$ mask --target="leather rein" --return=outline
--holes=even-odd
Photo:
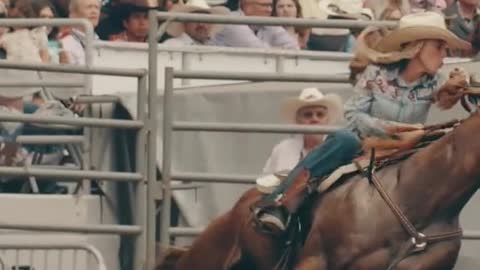
[[[463,235],[463,230],[458,230],[446,233],[426,235],[418,231],[399,207],[392,199],[385,190],[381,182],[375,173],[376,169],[374,159],[374,151],[372,151],[372,157],[368,174],[369,179],[401,224],[404,229],[410,236],[409,240],[402,246],[397,255],[392,261],[386,270],[393,270],[403,260],[414,253],[425,251],[429,245],[439,242],[447,241],[461,238]],[[462,122],[459,120],[454,120],[443,124],[442,124],[425,127],[426,130],[431,131],[457,126],[456,125]],[[357,166],[361,166],[358,163]]]

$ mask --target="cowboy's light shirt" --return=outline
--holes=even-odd
[[[431,76],[425,75],[415,82],[411,83],[405,82],[399,75],[399,68],[388,68],[383,66],[369,65],[360,76],[354,88],[355,95],[348,100],[345,105],[345,118],[347,119],[349,128],[362,137],[369,136],[380,136],[385,135],[383,127],[387,126],[396,122],[413,124],[426,122],[431,105],[434,102],[433,95],[446,80],[439,75]]]

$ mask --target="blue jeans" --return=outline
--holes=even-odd
[[[361,144],[357,136],[352,132],[346,129],[343,129],[328,136],[324,143],[315,148],[302,160],[301,160],[280,185],[276,188],[272,194],[269,195],[264,199],[269,200],[273,200],[280,194],[282,194],[290,188],[295,181],[300,172],[306,169],[310,172],[310,177],[317,180],[317,186],[321,180],[326,176],[330,174],[338,168],[351,162],[361,151]]]

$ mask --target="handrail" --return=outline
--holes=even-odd
[[[139,235],[142,231],[141,226],[131,225],[68,225],[46,224],[36,224],[14,223],[0,221],[0,229],[10,230],[33,231],[54,232],[63,233],[67,232],[72,233],[99,234],[112,234],[133,235]]]
[[[127,69],[123,68],[103,67],[88,67],[75,65],[53,64],[20,63],[9,61],[0,61],[0,69],[7,69],[28,70],[35,71],[55,72],[62,73],[75,73],[95,75],[119,76],[130,77],[136,77],[138,78],[143,76],[147,73],[147,69]]]
[[[226,24],[247,25],[245,24],[254,25],[283,26],[306,27],[337,28],[341,28],[360,29],[369,26],[373,26],[393,28],[397,26],[399,22],[387,21],[357,21],[353,20],[323,19],[325,20],[317,19],[303,19],[293,18],[271,17],[247,16],[216,15],[204,14],[180,13],[162,12],[156,12],[157,19],[181,22],[196,22],[211,23]]]

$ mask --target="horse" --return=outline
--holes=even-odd
[[[284,269],[308,270],[383,270],[388,269],[407,270],[452,270],[456,263],[461,245],[461,227],[458,220],[461,211],[480,186],[480,140],[476,139],[480,131],[480,114],[477,110],[460,124],[437,140],[395,164],[391,164],[374,172],[374,178],[401,213],[406,220],[402,221],[376,187],[364,174],[343,175],[341,182],[320,195],[313,196],[310,206],[302,209],[303,214],[310,220],[300,249],[292,264]],[[160,263],[156,269],[173,269],[231,270],[248,269],[265,270],[278,269],[278,263],[289,247],[285,245],[285,237],[272,236],[258,231],[253,224],[250,206],[263,195],[253,187],[244,193],[231,210],[214,220],[196,239],[191,246],[178,254],[177,260],[168,267]],[[440,241],[418,243],[406,230],[405,222],[409,222],[418,235],[450,234],[454,236],[445,238]],[[405,250],[405,245],[414,249]]]

